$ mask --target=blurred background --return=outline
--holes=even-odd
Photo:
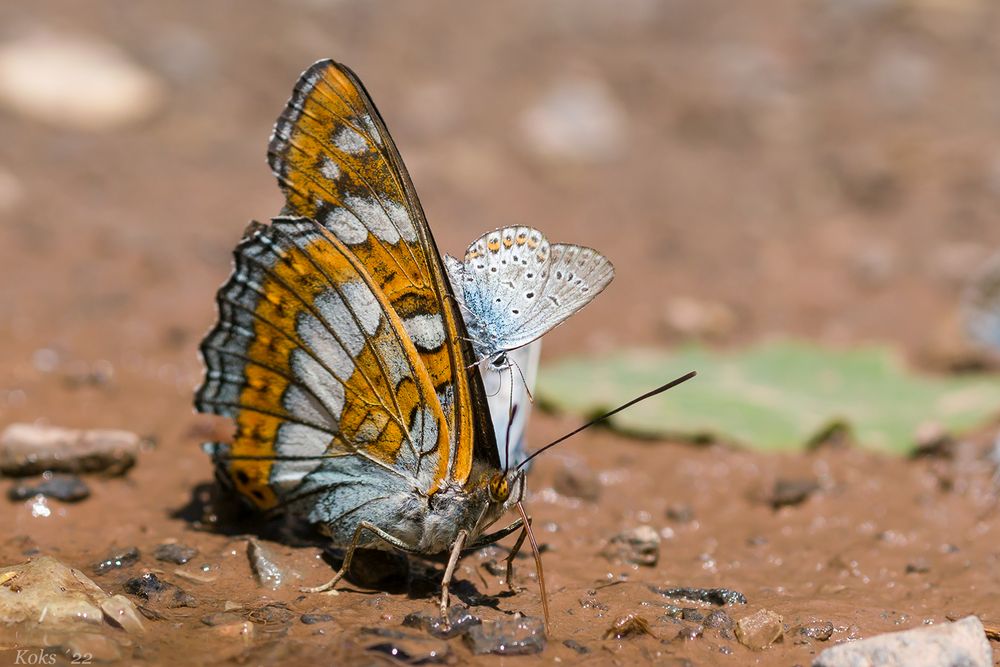
[[[1000,6],[988,0],[775,0],[765,3],[688,0],[559,0],[483,3],[322,0],[171,2],[95,0],[88,2],[4,3],[0,14],[0,420],[46,418],[78,425],[117,425],[145,432],[178,432],[201,372],[195,346],[214,318],[213,294],[229,272],[232,249],[247,221],[276,214],[282,199],[265,163],[266,141],[299,73],[318,58],[334,57],[357,70],[381,110],[410,170],[442,251],[457,253],[483,231],[511,223],[536,225],[552,239],[595,246],[617,264],[617,278],[604,295],[547,339],[545,358],[704,339],[727,345],[792,334],[837,344],[891,341],[920,362],[949,349],[960,292],[971,271],[1000,246],[996,211],[1000,202]]]

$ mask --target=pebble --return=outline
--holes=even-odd
[[[141,440],[136,434],[120,430],[76,430],[22,423],[15,423],[7,427],[0,436],[0,474],[15,477],[37,475],[47,471],[74,473],[93,473],[98,472],[110,475],[121,475],[135,464]]]
[[[590,649],[584,645],[572,639],[568,639],[563,641],[563,645],[572,650],[576,653],[580,655],[584,655],[590,653]]]
[[[196,548],[190,547],[177,543],[165,543],[156,547],[153,555],[157,560],[181,565],[185,564],[194,558],[199,553]]]
[[[581,499],[590,502],[596,502],[600,496],[601,490],[600,481],[596,473],[583,463],[574,461],[566,461],[555,473],[553,481],[553,487],[556,492],[565,497]]]
[[[833,623],[829,621],[824,622],[815,622],[802,625],[798,629],[798,633],[803,636],[811,639],[815,639],[821,641],[828,641],[834,632],[834,627]]]
[[[525,655],[539,653],[545,648],[546,640],[544,625],[540,618],[515,616],[494,621],[485,621],[480,625],[476,625],[470,628],[462,638],[473,654]]]
[[[991,667],[993,663],[993,653],[982,624],[976,616],[969,616],[956,622],[920,627],[910,630],[886,634],[834,646],[823,651],[813,662],[813,667],[859,667],[877,664],[881,667]]]
[[[444,641],[419,634],[386,628],[362,628],[362,634],[365,638],[364,645],[366,650],[391,656],[394,662],[400,662],[406,664],[429,664],[445,662],[449,660],[451,651],[449,645]]]
[[[667,518],[678,523],[690,523],[695,517],[693,509],[690,505],[684,504],[673,504],[667,508],[666,513]]]
[[[251,568],[259,585],[275,590],[281,587],[284,577],[282,569],[275,563],[269,550],[251,537],[247,543],[247,554]]]
[[[25,116],[54,126],[82,130],[108,130],[146,118],[162,106],[165,88],[155,76],[135,64],[113,44],[69,34],[38,33],[20,36],[0,45],[0,104]]]
[[[783,636],[783,620],[781,616],[769,610],[761,609],[753,614],[743,617],[736,622],[735,633],[739,642],[753,650],[763,650]]]
[[[683,640],[693,640],[702,637],[704,632],[704,627],[701,625],[684,625],[677,633],[677,638]]]
[[[626,115],[603,82],[593,78],[572,78],[557,82],[539,99],[522,113],[520,121],[522,139],[527,148],[539,158],[560,162],[579,163],[599,163],[620,156],[626,148]]]
[[[201,622],[206,625],[212,627],[242,623],[245,619],[242,614],[234,611],[225,611],[221,612],[216,612],[202,617]]]
[[[661,540],[659,533],[649,525],[642,525],[614,536],[602,551],[602,555],[611,560],[618,560],[634,564],[646,566],[655,566],[658,560]]]
[[[131,546],[115,551],[93,567],[95,574],[102,575],[113,570],[125,568],[133,564],[138,561],[140,557],[140,553],[137,547]]]
[[[725,612],[721,610],[713,610],[704,618],[703,625],[706,627],[716,629],[731,629],[734,625],[732,618]]]
[[[134,605],[125,596],[110,596],[82,572],[48,556],[39,556],[23,563],[0,568],[0,624],[6,636],[16,636],[19,648],[42,646],[80,647],[89,642],[95,647],[94,654],[114,658],[118,651],[118,640],[108,638],[116,633],[138,634],[144,632],[144,625]]]
[[[739,324],[739,319],[733,309],[725,303],[683,297],[675,297],[667,302],[664,313],[664,323],[671,333],[688,338],[709,339],[716,340],[723,339],[733,333]]]
[[[330,614],[318,613],[308,613],[300,616],[300,622],[307,625],[332,622],[334,621],[334,617]]]
[[[656,637],[653,632],[647,619],[639,615],[631,614],[616,618],[611,627],[604,632],[603,639],[622,639],[646,635]]]
[[[10,488],[8,492],[8,498],[14,501],[20,501],[40,495],[66,502],[77,502],[90,496],[90,490],[84,481],[75,475],[55,474],[47,472],[42,476],[42,480],[38,483],[24,482],[19,483]]]
[[[792,506],[800,504],[821,487],[815,480],[803,479],[779,479],[775,483],[770,500],[772,507],[776,509],[787,506]]]
[[[440,639],[450,639],[465,634],[471,627],[481,624],[481,619],[471,613],[465,605],[455,604],[448,609],[448,618],[446,622],[439,615],[422,612],[415,612],[407,615],[402,622],[404,626],[423,630]]]
[[[123,587],[126,592],[156,604],[161,604],[168,608],[191,607],[198,606],[195,598],[174,584],[161,580],[155,573],[146,573],[138,577],[127,580]]]
[[[746,604],[747,600],[744,594],[727,588],[667,587],[650,586],[650,590],[666,597],[679,598],[721,606],[737,604]]]

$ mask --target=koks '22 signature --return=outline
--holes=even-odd
[[[54,665],[57,661],[58,654],[51,650],[39,648],[40,649],[17,649],[14,658],[13,665]],[[72,664],[90,664],[92,661],[92,655],[84,653],[68,652],[67,657],[70,657]]]

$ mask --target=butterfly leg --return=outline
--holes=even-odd
[[[522,525],[522,528],[515,543],[505,561],[505,577],[508,588],[511,592],[518,592],[519,589],[514,585],[513,578],[513,562],[520,550],[527,535],[527,528]]]
[[[441,615],[442,619],[446,622],[448,621],[449,586],[459,559],[468,534],[465,529],[458,531],[455,544],[452,549],[442,582],[441,603],[440,601]]]
[[[310,593],[329,593],[336,594],[335,587],[347,573],[353,558],[354,553],[360,543],[363,532],[367,530],[389,544],[403,551],[411,551],[407,546],[397,539],[369,522],[363,521],[358,524],[350,544],[346,551],[344,559],[341,567],[332,579],[318,587],[305,587],[300,589],[301,592]]]

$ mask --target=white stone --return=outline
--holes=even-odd
[[[0,104],[33,119],[61,127],[86,130],[106,130],[144,119],[160,108],[164,99],[164,87],[156,77],[133,63],[117,48],[111,44],[72,35],[36,34],[21,37],[0,45]]]
[[[822,652],[812,663],[813,667],[932,667],[993,667],[992,651],[983,626],[977,617],[969,616],[956,622],[916,628],[912,630],[885,634],[854,642],[837,645]]]

